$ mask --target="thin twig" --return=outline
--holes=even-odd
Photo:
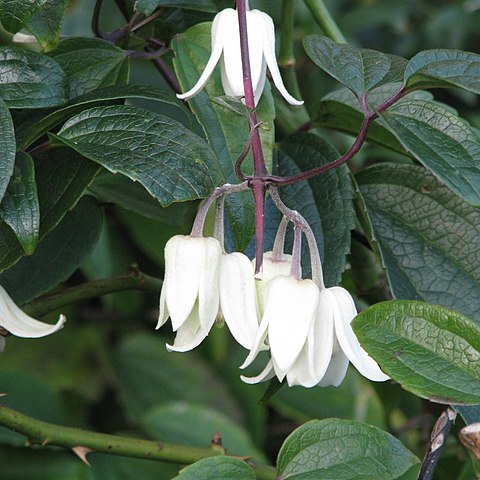
[[[454,423],[456,417],[456,413],[452,408],[448,407],[445,411],[443,411],[432,430],[431,439],[427,452],[423,460],[418,478],[418,480],[432,480],[437,465],[444,447],[447,438],[451,428]]]

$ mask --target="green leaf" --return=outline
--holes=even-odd
[[[100,88],[82,96],[75,98],[72,104],[57,110],[45,116],[39,120],[35,118],[33,121],[22,124],[16,129],[16,135],[18,143],[25,149],[29,147],[37,140],[56,126],[65,121],[72,116],[79,113],[92,106],[96,106],[109,101],[131,98],[139,98],[158,101],[175,106],[183,110],[183,105],[162,90],[146,85],[131,84],[133,85],[120,85],[113,87]]]
[[[108,172],[98,175],[89,190],[97,198],[105,202],[109,202],[138,214],[149,219],[156,220],[172,226],[192,226],[196,210],[196,206],[188,203],[177,203],[173,204],[167,208],[163,208],[159,202],[148,193],[142,185],[122,175],[114,175]],[[157,240],[157,250],[158,248],[158,238]]]
[[[454,50],[438,49],[440,50],[429,50],[421,52],[416,55],[409,61],[405,71],[405,86],[409,89],[457,87],[479,94],[480,92],[480,55],[469,52]]]
[[[142,418],[148,409],[166,402],[177,401],[185,401],[199,403],[210,406],[225,414],[234,421],[241,424],[243,420],[240,407],[234,398],[219,378],[197,354],[191,352],[185,355],[180,355],[166,351],[164,340],[158,333],[149,335],[143,334],[132,335],[126,338],[115,351],[112,358],[113,366],[117,379],[122,401],[130,418],[137,419]]]
[[[225,182],[239,183],[234,171],[235,161],[242,153],[249,137],[248,121],[230,109],[211,100],[224,95],[218,68],[210,78],[202,92],[188,102],[202,127],[213,151],[218,155]],[[175,52],[174,67],[183,90],[186,91],[193,87],[203,71],[211,53],[211,22],[196,25],[174,39],[171,44]],[[227,196],[226,207],[237,242],[236,249],[242,251],[247,246],[254,232],[254,212],[253,201],[250,191],[245,193]],[[275,114],[272,98],[268,83],[257,109],[257,117],[262,124],[260,131],[266,164],[271,167],[273,155],[274,137],[274,129],[273,122]],[[252,162],[250,154],[245,163],[246,169],[251,172]]]
[[[147,16],[151,14],[155,10],[160,7],[174,7],[209,12],[217,12],[218,8],[212,0],[140,0],[135,1],[135,10],[140,12]]]
[[[92,38],[71,38],[60,42],[56,50],[51,52],[51,56],[55,59],[64,71],[68,79],[69,85],[69,98],[72,99],[85,94],[98,88],[116,85],[127,84],[129,75],[129,60],[124,51],[108,42],[100,39]]]
[[[405,148],[409,152],[458,195],[473,205],[480,206],[480,139],[467,123],[439,104],[418,100],[412,100],[395,105],[382,114],[382,122]]]
[[[215,175],[218,170],[217,159],[204,140],[184,127],[179,123],[165,116],[132,106],[112,106],[110,107],[98,107],[87,110],[71,118],[54,138],[76,150],[82,155],[98,163],[114,173],[120,173],[142,184],[164,207],[174,202],[191,200],[208,196],[218,181]]]
[[[14,127],[10,113],[5,104],[0,97],[0,150],[2,153],[0,164],[0,201],[3,198],[13,172],[16,152],[16,147]]]
[[[420,300],[444,306],[461,312],[480,324],[480,211],[460,199],[420,166],[385,164],[368,168],[356,176],[374,231],[374,238],[378,244],[393,293],[397,299]]]
[[[15,33],[21,30],[25,25],[35,14],[45,0],[3,0],[0,4],[0,21],[5,29],[11,33]]]
[[[40,215],[39,206],[35,176],[34,164],[32,159],[27,153],[19,152],[16,158],[14,172],[11,178],[6,192],[0,205],[0,218],[11,227],[15,234],[25,253],[28,255],[32,254],[37,244],[40,231]]]
[[[350,230],[354,227],[352,198],[353,194],[352,185],[346,168],[338,168],[300,184],[282,188],[282,199],[291,208],[300,211],[305,217],[314,231],[323,265],[326,286],[337,285],[345,268],[346,256],[350,250]],[[280,144],[278,152],[278,173],[283,176],[293,175],[321,165],[327,164],[339,158],[339,153],[328,143],[319,137],[312,134],[296,134],[286,139]],[[327,203],[329,208],[324,208]]]
[[[349,89],[341,89],[325,96],[314,108],[312,112],[312,120],[315,126],[325,127],[346,133],[356,137],[360,129],[364,116],[357,98]],[[370,127],[367,137],[367,141],[374,143],[403,154],[407,154],[404,148],[391,132],[383,125],[376,120]],[[391,85],[386,85],[376,88],[370,92],[367,99],[370,109],[374,109],[397,92],[401,84],[393,84]],[[433,100],[433,96],[430,93],[422,91],[417,91],[407,95],[399,102],[416,99],[423,100]]]
[[[255,461],[266,462],[264,455],[257,449],[245,431],[225,415],[211,408],[183,401],[169,403],[158,406],[148,411],[141,421],[143,429],[151,439],[195,447],[205,448],[210,444],[215,432],[221,432],[222,444],[231,455],[254,457]]]
[[[328,38],[317,35],[307,35],[303,41],[306,52],[316,65],[342,83],[360,98],[372,89],[381,85],[397,82],[402,80],[407,61],[401,57],[391,55],[368,49],[359,49],[349,45],[336,43]]]
[[[60,224],[39,243],[33,255],[21,259],[10,269],[0,274],[0,283],[9,293],[16,302],[20,304],[25,303],[52,289],[64,280],[68,279],[84,260],[89,256],[98,240],[102,225],[102,211],[91,197],[84,197],[75,208],[64,217]]]
[[[9,108],[47,108],[61,105],[66,102],[66,80],[65,75],[58,63],[45,55],[18,47],[0,47],[0,96]]]
[[[361,344],[380,365],[384,371],[407,390],[418,396],[440,403],[473,404],[480,402],[480,327],[463,315],[443,307],[414,301],[397,300],[379,303],[368,308],[355,318],[352,325]]]
[[[398,478],[419,460],[395,438],[391,435],[373,426],[353,421],[333,419],[314,420],[305,424],[296,430],[287,438],[280,451],[277,462],[277,469],[280,477],[285,480],[306,480],[310,479],[321,480],[392,480]]]
[[[245,462],[235,458],[229,457],[214,457],[201,460],[181,470],[178,476],[173,480],[255,480],[256,476],[251,467]]]
[[[98,166],[67,149],[59,148],[38,155],[38,162],[36,166],[36,181],[41,214],[40,235],[40,240],[59,223],[63,217],[79,200],[99,170]],[[4,223],[0,223],[0,272],[14,264],[22,256],[23,252],[11,229]]]
[[[31,33],[35,36],[44,51],[48,51],[53,49],[57,46],[59,39],[61,27],[69,0],[44,0],[41,7],[28,22],[26,26]]]

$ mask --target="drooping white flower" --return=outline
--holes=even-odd
[[[211,55],[204,70],[195,86],[186,93],[177,95],[179,99],[187,100],[198,94],[204,87],[218,62],[220,62],[222,83],[225,93],[230,96],[239,97],[245,97],[243,81],[243,74],[241,56],[239,27],[237,11],[228,7],[216,15],[213,22],[211,32],[212,50]],[[248,41],[252,83],[254,92],[255,105],[257,105],[262,94],[266,78],[266,68],[268,67],[275,85],[286,101],[292,105],[302,105],[304,101],[299,101],[292,97],[286,89],[281,76],[275,54],[275,34],[273,21],[269,15],[258,10],[249,10],[246,12],[247,18]]]
[[[52,325],[41,322],[29,316],[19,308],[8,294],[3,287],[0,286],[0,328],[15,336],[23,338],[40,338],[51,334],[61,329],[66,320],[65,315],[60,315],[59,319],[55,325]],[[5,345],[4,337],[0,337],[0,352]]]
[[[235,340],[246,349],[250,349],[253,347],[259,325],[259,316],[256,293],[254,270],[252,264],[246,255],[235,251],[234,253],[222,255],[220,270],[220,306],[226,323]]]
[[[241,368],[244,368],[251,364],[258,354],[263,349],[268,335],[268,343],[270,348],[271,360],[260,376],[253,379],[241,378],[248,383],[254,383],[265,380],[276,374],[281,382],[289,373],[303,349],[315,318],[319,299],[319,290],[313,281],[297,279],[292,276],[278,276],[268,282],[266,287],[264,313],[254,346]]]
[[[160,298],[160,311],[157,329],[161,327],[170,316],[173,329],[177,334],[173,345],[166,345],[169,350],[182,352],[190,350],[199,345],[208,334],[214,323],[219,310],[219,275],[222,250],[220,243],[215,238],[176,235],[167,242],[165,249],[165,276]]]
[[[261,374],[256,377],[250,378],[242,376],[242,380],[248,383],[256,383],[271,378],[276,374],[281,381],[285,375],[289,385],[301,385],[305,387],[339,385],[344,379],[350,361],[361,374],[372,381],[384,381],[390,378],[380,370],[378,365],[360,345],[350,325],[357,313],[355,305],[351,296],[346,290],[340,287],[334,287],[320,290],[316,287],[319,295],[311,294],[311,302],[317,297],[317,305],[313,320],[310,324],[309,330],[304,337],[304,331],[296,332],[305,340],[299,350],[297,345],[291,346],[287,343],[283,347],[290,350],[290,355],[295,357],[287,371],[280,371],[276,368],[278,352],[271,351],[271,359]],[[264,342],[268,334],[268,340],[271,344],[270,320],[264,322],[265,316],[260,326],[258,341]],[[284,328],[286,336],[293,335],[296,328],[295,314]],[[260,350],[253,350],[241,368],[245,368],[252,362]],[[274,302],[269,290],[267,302]],[[285,357],[285,352],[279,354]]]

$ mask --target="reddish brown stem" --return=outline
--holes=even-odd
[[[250,186],[253,192],[255,204],[256,224],[256,274],[260,272],[263,260],[264,230],[264,216],[265,194],[266,189],[265,183],[260,180],[255,179],[267,176],[268,172],[265,164],[259,131],[256,127],[258,123],[255,109],[255,102],[252,82],[248,41],[247,18],[247,6],[245,0],[237,0],[237,8],[239,24],[241,54],[242,58],[243,80],[246,106],[252,110],[249,122],[250,131],[253,131],[252,144],[252,148],[254,163],[254,179],[250,182]]]

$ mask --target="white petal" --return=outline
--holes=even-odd
[[[258,10],[253,10],[248,12],[247,13],[247,23],[248,33],[249,53],[251,72],[252,84],[254,92],[261,94],[256,99],[255,105],[257,105],[264,88],[264,86],[266,79],[266,64],[263,53],[264,31],[264,24],[263,13]]]
[[[197,305],[195,305],[190,316],[189,317],[178,330],[175,339],[173,346],[168,344],[167,345],[167,351],[184,352],[194,349],[204,340],[208,334],[208,332],[204,332],[200,325]]]
[[[219,310],[219,285],[220,263],[222,255],[222,247],[216,238],[204,237],[204,246],[203,265],[200,274],[200,281],[198,298],[199,306],[199,310],[200,326],[207,334],[213,326]]]
[[[327,290],[332,295],[334,308],[335,330],[338,341],[343,351],[350,361],[361,374],[372,381],[385,381],[390,378],[382,372],[377,364],[361,346],[350,324],[353,319],[357,314],[356,308],[353,300],[350,294],[344,289],[340,287],[333,287]]]
[[[264,316],[269,321],[268,335],[272,358],[277,377],[282,380],[299,355],[306,341],[309,330],[314,319],[318,303],[319,293],[318,287],[310,280],[297,280],[292,277],[280,276],[270,281]]]
[[[325,290],[320,292],[318,305],[315,320],[313,324],[307,340],[309,356],[309,364],[313,375],[316,380],[317,385],[324,376],[330,363],[333,352],[334,340],[334,314],[332,305],[329,296],[324,294]]]
[[[223,21],[226,26],[223,44],[223,56],[221,60],[221,77],[223,89],[227,95],[237,97],[244,97],[243,70],[242,65],[240,43],[240,37],[237,11],[232,9],[227,9]]]
[[[248,377],[241,375],[241,377],[240,377],[242,381],[248,384],[254,384],[268,380],[274,377],[275,375],[271,359],[267,364],[263,371],[257,376],[255,377]]]
[[[254,91],[254,96],[255,106],[257,106],[263,93],[265,85],[266,79],[266,70],[267,66],[265,61],[263,57],[262,58],[261,75],[256,88]]]
[[[333,386],[337,387],[341,384],[345,377],[348,369],[349,361],[345,354],[343,352],[337,340],[334,338],[334,344],[332,357],[327,370],[321,381],[317,385],[321,387]]]
[[[182,100],[188,100],[198,94],[204,87],[210,77],[222,54],[223,48],[223,40],[225,32],[229,30],[228,25],[228,15],[227,10],[233,10],[231,9],[227,9],[220,12],[215,16],[212,26],[212,51],[210,57],[204,70],[196,84],[191,90],[183,94],[177,94],[177,97]]]
[[[59,319],[55,325],[52,325],[41,322],[25,314],[13,301],[6,291],[0,285],[0,326],[12,334],[19,337],[26,338],[39,338],[53,333],[61,329],[66,320],[65,315],[60,315]]]
[[[275,85],[281,94],[289,104],[298,106],[303,105],[304,101],[298,101],[290,95],[286,89],[281,76],[275,54],[275,34],[273,21],[268,15],[262,12],[264,27],[264,56]]]
[[[199,238],[180,235],[176,235],[167,242],[165,249],[165,275],[164,284],[166,303],[171,318],[173,331],[176,331],[186,320],[189,316],[197,299],[199,288],[201,275],[204,264],[205,246],[204,238]]]
[[[268,334],[268,319],[263,318],[261,322],[252,348],[244,362],[240,367],[241,370],[249,366],[255,359],[260,351],[268,350],[268,348],[265,344],[266,339]]]
[[[251,349],[254,345],[259,325],[257,310],[256,291],[253,266],[247,256],[241,253],[236,252],[228,255],[222,255],[220,270],[220,279],[219,284],[221,309],[228,327],[237,342],[241,344],[244,348]]]
[[[156,328],[157,329],[158,329],[165,324],[169,316],[168,307],[167,309],[166,300],[166,294],[165,281],[162,286],[160,297],[159,308],[159,315],[158,322]]]
[[[310,354],[308,342],[306,343],[296,361],[288,371],[286,376],[289,387],[299,385],[308,388],[318,385],[318,381],[314,375],[312,370],[310,367],[310,362],[309,358]]]

